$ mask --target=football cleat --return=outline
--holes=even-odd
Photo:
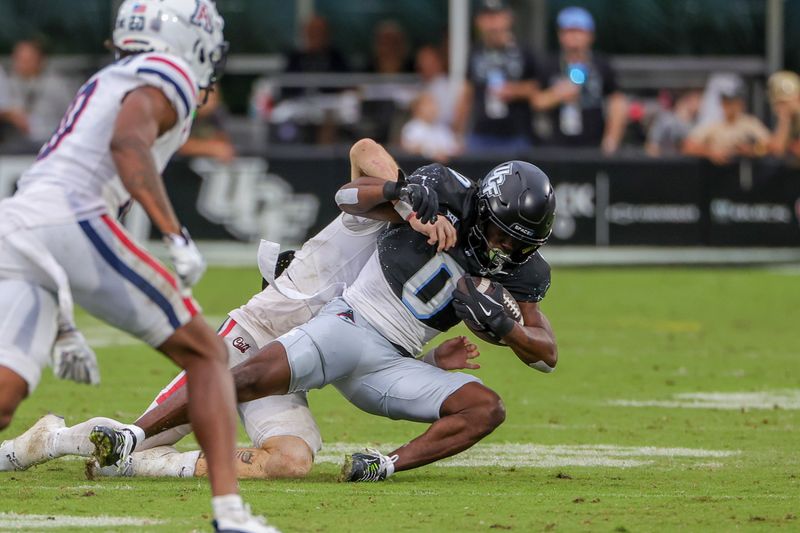
[[[95,448],[93,455],[97,462],[99,467],[105,467],[115,465],[121,470],[124,469],[126,463],[129,457],[136,445],[136,439],[132,431],[123,428],[119,430],[104,426],[95,426],[91,432],[89,438]]]
[[[129,455],[127,459],[117,464],[109,466],[101,467],[94,456],[86,460],[84,473],[87,479],[91,481],[101,477],[134,477],[133,462],[133,456]]]
[[[339,480],[345,482],[382,481],[394,472],[394,463],[398,460],[398,455],[390,456],[386,456],[373,449],[368,449],[363,453],[355,453],[345,458],[345,462],[342,468]]]
[[[12,440],[3,441],[0,445],[0,462],[3,466],[0,470],[25,470],[32,466],[45,462],[54,458],[53,451],[53,444],[57,430],[65,427],[64,418],[53,414],[47,414],[38,420],[34,425],[21,435]]]
[[[281,533],[278,529],[266,523],[266,520],[260,516],[252,516],[249,505],[245,504],[244,508],[244,512],[239,514],[239,516],[223,517],[219,517],[211,522],[216,533]]]

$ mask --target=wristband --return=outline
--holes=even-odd
[[[387,200],[398,200],[400,197],[400,192],[403,186],[402,182],[387,181],[383,187],[383,198]]]
[[[408,221],[412,217],[414,213],[410,205],[403,201],[399,200],[394,203],[394,210],[404,219],[402,220]]]
[[[181,246],[185,246],[190,242],[190,238],[188,232],[185,227],[181,227],[179,233],[167,233],[163,235],[163,239],[168,245]]]
[[[486,324],[491,331],[501,339],[510,333],[513,329],[516,321],[504,313],[502,313],[494,319],[487,322]]]

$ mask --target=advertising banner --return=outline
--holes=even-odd
[[[535,162],[550,176],[557,196],[557,215],[552,238],[552,244],[585,245],[712,246],[782,247],[800,245],[800,170],[773,160],[745,161],[720,167],[695,159],[654,160],[643,157],[613,158],[581,158],[543,153]],[[264,156],[242,157],[227,166],[205,159],[174,158],[164,173],[165,184],[179,217],[197,240],[236,240],[253,242],[263,238],[288,245],[300,244],[340,214],[333,197],[340,186],[350,180],[349,161],[345,152],[318,150],[268,153]],[[17,179],[33,161],[32,155],[0,155],[0,198],[13,194]],[[447,165],[476,182],[491,170],[501,159],[472,157],[454,160]],[[124,222],[137,238],[157,237],[142,209],[133,209]],[[397,161],[408,174],[428,162],[414,158],[402,158]]]

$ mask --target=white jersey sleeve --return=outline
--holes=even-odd
[[[375,250],[378,235],[387,227],[388,223],[341,213],[336,219],[309,240],[296,252],[293,260],[286,271],[275,280],[285,288],[308,294],[313,294],[332,284],[339,283],[352,284]],[[270,286],[251,298],[245,305],[232,311],[229,315],[240,324],[262,345],[306,322],[323,306],[311,305],[307,301],[288,299]]]
[[[129,72],[137,82],[141,81],[145,84],[159,88],[169,100],[178,115],[179,123],[191,117],[197,106],[197,93],[196,84],[188,67],[178,58],[161,54],[151,53],[133,57],[129,66]]]
[[[152,149],[158,171],[162,171],[173,154],[187,139],[197,102],[197,86],[191,70],[180,58],[160,53],[147,53],[127,57],[99,71],[82,86],[50,140],[42,147],[35,163],[22,177],[19,183],[19,194],[24,194],[28,189],[45,187],[64,197],[64,210],[73,218],[80,220],[107,212],[113,216],[130,199],[121,184],[111,155],[110,144],[118,115],[125,97],[132,91],[143,86],[151,86],[159,89],[170,102],[178,117],[176,124],[158,138]],[[69,218],[63,213],[46,213],[51,218]],[[108,195],[109,190],[120,191],[124,194]]]

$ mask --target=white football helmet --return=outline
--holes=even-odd
[[[118,52],[161,52],[175,55],[186,61],[196,76],[199,89],[208,88],[213,84],[223,65],[228,46],[223,37],[224,20],[218,13],[213,0],[125,0],[119,9],[113,34],[113,43]]]

